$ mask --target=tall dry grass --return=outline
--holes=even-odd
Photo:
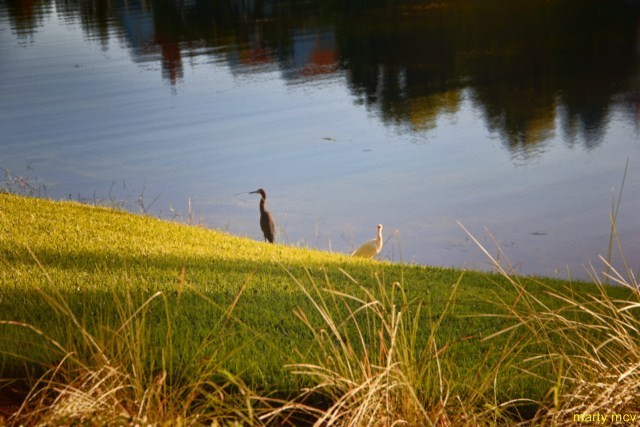
[[[362,286],[360,296],[351,295],[334,288],[328,280],[321,287],[309,276],[309,284],[305,284],[293,277],[314,307],[314,313],[298,311],[297,315],[307,326],[313,335],[316,345],[308,362],[289,365],[290,370],[310,385],[297,398],[272,412],[270,416],[286,413],[307,413],[310,426],[441,426],[510,424],[514,420],[508,416],[508,410],[519,402],[498,402],[495,391],[495,382],[499,372],[509,364],[517,352],[516,348],[500,348],[498,358],[488,353],[476,375],[464,382],[456,375],[457,362],[447,350],[447,346],[438,335],[439,327],[452,313],[460,280],[452,286],[451,293],[444,309],[437,317],[430,314],[428,300],[409,300],[400,282],[388,284],[379,279],[373,286]],[[425,339],[422,332],[429,331]]]

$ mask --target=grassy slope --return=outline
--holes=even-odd
[[[53,309],[45,296],[58,292],[87,329],[98,336],[101,330],[118,328],[123,308],[129,297],[137,307],[157,291],[162,291],[163,297],[152,302],[146,315],[151,326],[145,338],[150,348],[159,348],[171,327],[173,355],[155,354],[158,360],[169,357],[176,362],[217,352],[225,352],[225,367],[255,387],[276,392],[298,389],[301,384],[282,367],[288,363],[303,362],[314,347],[312,335],[294,313],[298,307],[314,318],[314,309],[296,281],[307,287],[313,282],[357,295],[379,283],[401,282],[411,302],[423,301],[424,322],[420,332],[426,339],[430,324],[441,315],[448,300],[455,297],[455,307],[446,313],[438,330],[438,341],[450,363],[446,365],[452,377],[461,384],[470,384],[469,379],[500,354],[506,335],[487,341],[479,340],[507,325],[501,319],[476,315],[501,312],[503,308],[493,303],[500,297],[508,304],[516,299],[515,291],[500,277],[481,273],[372,261],[355,260],[343,255],[262,243],[212,230],[178,224],[123,212],[66,202],[57,202],[0,194],[0,319],[20,321],[35,325],[68,348],[75,339],[68,326],[70,320]],[[0,324],[0,351],[30,356],[38,360],[55,359],[41,337],[21,327]],[[549,384],[531,379],[513,381],[505,379],[500,388],[505,397],[542,397]],[[23,375],[25,366],[6,354],[2,360],[2,376]],[[232,319],[218,339],[211,340],[210,331],[220,332],[218,321],[230,306],[234,307]],[[584,292],[594,291],[590,285],[573,283],[571,288]],[[539,284],[532,280],[526,284],[534,294]],[[546,285],[570,286],[563,282],[547,280]],[[199,348],[201,342],[209,342],[207,349]],[[452,288],[459,281],[454,296]]]

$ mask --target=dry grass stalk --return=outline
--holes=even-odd
[[[588,421],[596,414],[607,415],[611,424],[637,425],[640,421],[640,290],[637,280],[624,255],[616,229],[615,214],[611,216],[612,224],[611,245],[616,244],[624,267],[624,273],[619,272],[611,264],[611,250],[607,259],[600,257],[605,267],[601,278],[591,266],[591,275],[596,287],[597,293],[585,294],[576,293],[571,287],[560,289],[544,286],[546,294],[557,302],[552,309],[523,285],[504,256],[494,257],[465,229],[475,242],[494,264],[495,269],[508,279],[518,292],[517,302],[508,307],[510,317],[516,324],[487,338],[519,329],[525,330],[531,339],[530,343],[545,347],[547,351],[528,358],[525,363],[546,367],[548,372],[555,372],[556,380],[549,390],[548,401],[542,403],[534,423],[542,425],[571,426]],[[610,282],[629,291],[624,297],[614,297]]]
[[[311,302],[321,322],[312,320],[309,313],[301,311],[296,313],[314,335],[317,347],[314,362],[289,365],[293,373],[310,380],[313,385],[303,391],[296,401],[282,407],[269,416],[280,415],[285,412],[306,412],[313,421],[313,426],[419,426],[492,425],[505,422],[504,409],[513,402],[502,404],[486,401],[500,366],[492,367],[474,379],[472,384],[461,384],[452,379],[457,364],[447,356],[447,344],[441,345],[436,337],[439,326],[455,304],[455,294],[459,282],[454,285],[447,306],[441,315],[425,324],[425,317],[421,315],[423,301],[408,301],[401,284],[397,282],[387,286],[379,280],[373,289],[362,287],[361,297],[347,294],[333,288],[327,279],[326,287],[321,289],[312,280],[309,288],[294,278]],[[425,328],[431,331],[426,342],[419,342],[418,331]],[[510,350],[505,350],[499,364],[505,364],[512,354]]]

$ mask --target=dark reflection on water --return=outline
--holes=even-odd
[[[226,64],[238,72],[279,70],[288,82],[344,72],[355,100],[376,114],[384,123],[412,131],[430,129],[440,114],[458,111],[466,90],[490,129],[500,135],[506,147],[525,156],[554,134],[558,117],[566,141],[592,148],[599,144],[613,102],[625,101],[630,114],[637,117],[639,109],[638,61],[640,57],[638,1],[570,0],[543,2],[537,0],[367,1],[338,1],[316,0],[299,1],[129,0],[70,0],[58,1],[6,0],[13,31],[27,40],[54,8],[69,21],[80,20],[87,37],[107,43],[114,35],[126,42],[136,62],[160,61],[163,77],[175,86],[184,78],[183,63],[201,55]]]

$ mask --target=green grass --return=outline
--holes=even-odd
[[[141,384],[157,384],[177,390],[176,402],[184,401],[192,384],[188,379],[208,377],[197,389],[249,390],[261,398],[288,398],[317,383],[317,373],[294,374],[301,365],[313,366],[328,355],[319,337],[333,321],[341,332],[329,341],[347,336],[355,356],[385,347],[382,332],[388,323],[405,330],[399,337],[412,352],[403,363],[414,357],[429,368],[415,374],[422,381],[421,404],[444,405],[447,397],[473,396],[473,404],[498,407],[502,402],[523,398],[540,403],[557,381],[557,372],[548,366],[524,360],[546,349],[544,341],[529,342],[526,328],[507,329],[521,320],[509,309],[522,299],[524,290],[552,310],[563,302],[549,293],[549,288],[562,295],[601,295],[602,289],[592,284],[535,278],[520,278],[517,287],[509,278],[493,274],[357,259],[345,255],[264,243],[215,231],[109,209],[0,193],[0,378],[30,378],[32,383],[47,371],[51,380],[72,358],[75,368],[88,365],[97,358],[121,360],[129,378],[145,377]],[[404,326],[384,316],[395,309],[404,313]],[[628,288],[605,288],[615,299],[628,296]],[[375,306],[387,307],[371,315],[362,306],[375,301]],[[197,411],[192,407],[177,411],[185,415]],[[202,392],[208,403],[216,393]],[[249,409],[243,416],[255,420]],[[63,381],[73,382],[70,373]],[[149,396],[147,388],[139,396]],[[550,337],[558,343],[563,337]]]

